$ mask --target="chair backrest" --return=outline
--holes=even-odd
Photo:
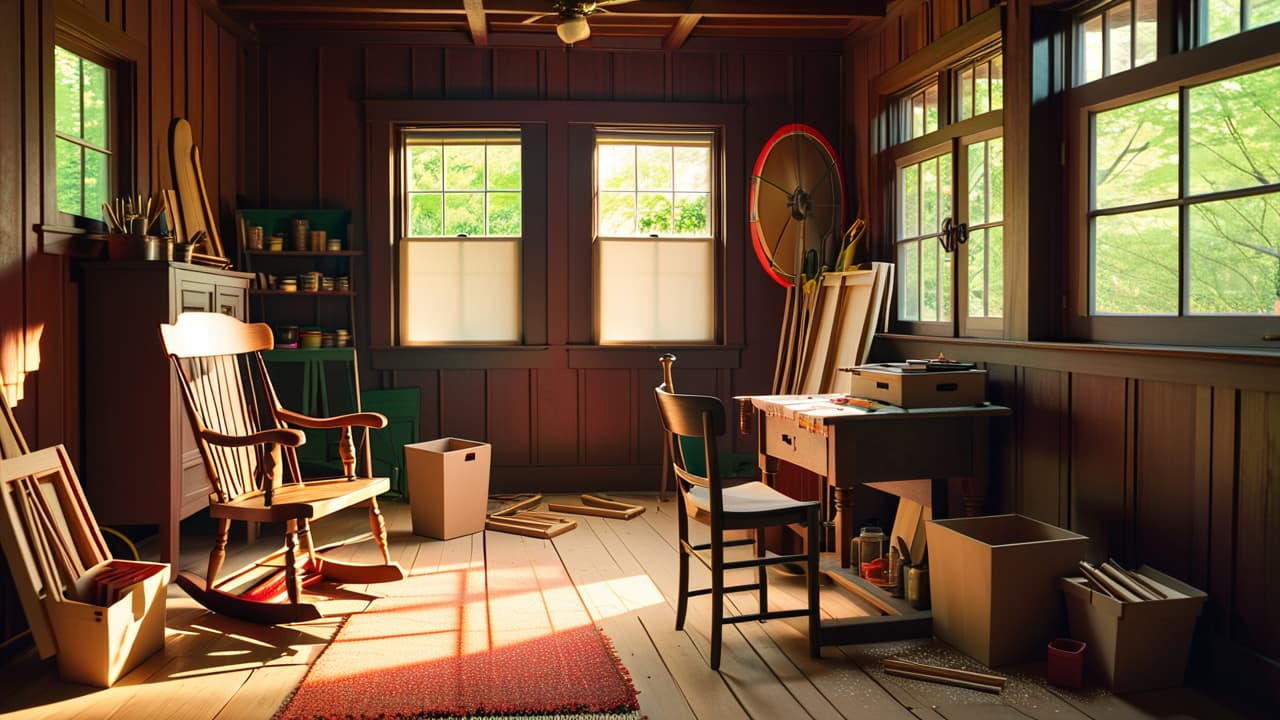
[[[282,480],[279,464],[268,458],[269,446],[261,444],[232,447],[212,444],[203,438],[205,431],[234,436],[241,436],[264,430],[284,427],[275,414],[279,404],[259,352],[273,347],[273,336],[269,326],[262,323],[249,324],[219,313],[189,312],[180,315],[175,323],[160,325],[161,340],[179,380],[192,429],[206,467],[206,475],[218,501],[228,501],[252,491],[277,486]],[[284,447],[284,462],[294,480],[300,479],[294,448]]]
[[[673,469],[680,481],[682,491],[686,482],[710,488],[713,495],[713,505],[717,505],[721,482],[718,460],[717,439],[726,430],[726,415],[720,399],[708,396],[676,394],[668,391],[665,383],[655,388],[655,395],[671,454]],[[685,451],[688,439],[696,439],[696,451],[691,453]]]

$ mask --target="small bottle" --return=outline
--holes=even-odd
[[[886,586],[892,597],[902,597],[902,578],[901,573],[902,559],[901,554],[897,547],[891,546],[888,555],[888,572]]]

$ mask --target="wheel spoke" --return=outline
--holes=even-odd
[[[791,216],[787,215],[775,241],[769,249],[770,259],[776,266],[778,262],[777,251],[785,234],[785,232],[791,221]]]
[[[761,176],[753,175],[752,179],[774,188],[790,197],[791,192],[770,180]]]

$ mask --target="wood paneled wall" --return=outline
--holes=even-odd
[[[78,458],[81,434],[81,401],[79,265],[104,253],[95,243],[82,243],[56,231],[37,232],[34,227],[55,224],[45,213],[53,194],[52,142],[52,53],[58,26],[74,27],[76,34],[93,44],[126,52],[136,81],[136,127],[130,128],[137,157],[122,160],[134,169],[120,187],[121,194],[171,188],[167,136],[171,117],[189,117],[196,143],[201,148],[207,191],[224,219],[230,221],[240,180],[239,115],[242,31],[222,18],[209,0],[0,0],[0,115],[0,373],[24,434],[33,449],[63,443]],[[26,626],[6,568],[0,571],[0,643]],[[121,422],[128,422],[128,409],[122,408]]]
[[[390,317],[372,317],[367,293],[359,299],[356,334],[365,387],[421,387],[423,437],[460,436],[493,444],[493,487],[511,491],[657,489],[661,438],[651,390],[660,380],[658,357],[668,349],[677,352],[676,380],[680,388],[723,397],[769,389],[785,293],[764,274],[752,254],[745,207],[746,173],[769,135],[786,123],[803,122],[818,128],[839,147],[843,72],[841,43],[692,41],[679,51],[550,47],[478,49],[428,34],[266,36],[252,54],[250,87],[261,87],[257,97],[246,97],[246,203],[270,207],[352,209],[356,247],[369,248],[365,228],[386,227],[387,218],[374,217],[368,174],[389,172],[386,160],[368,157],[363,102],[401,100],[465,101],[474,121],[509,122],[501,107],[509,101],[546,100],[601,108],[601,117],[619,118],[618,108],[651,103],[646,119],[661,115],[661,103],[742,107],[740,172],[727,179],[724,294],[727,350],[658,347],[602,349],[591,345],[590,286],[581,280],[590,270],[590,198],[560,191],[572,166],[567,157],[549,156],[539,178],[548,193],[545,212],[524,219],[526,233],[545,234],[545,249],[534,253],[546,266],[536,293],[545,294],[545,325],[525,330],[544,351],[451,350],[415,353],[384,349]],[[367,261],[359,287],[387,294],[392,270]],[[579,126],[549,121],[546,132],[576,132]],[[566,137],[551,137],[547,146],[565,148]],[[547,103],[547,114],[559,113],[555,103]]]

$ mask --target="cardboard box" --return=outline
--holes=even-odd
[[[986,371],[977,369],[948,372],[903,372],[894,366],[865,365],[847,369],[851,376],[849,395],[868,398],[905,408],[920,408],[980,405],[985,402],[985,389]]]
[[[1078,562],[1086,558],[1087,537],[1024,516],[1011,514],[929,521],[926,527],[934,635],[989,667],[1019,662],[1045,659],[1048,642],[1063,633],[1065,616],[1059,579],[1077,573]]]
[[[1204,592],[1148,567],[1144,566],[1136,571],[1168,595],[1168,599],[1137,602],[1121,602],[1090,589],[1081,577],[1065,577],[1059,580],[1065,596],[1071,637],[1086,643],[1085,662],[1091,673],[1115,692],[1127,692],[1165,688],[1182,685],[1196,620],[1206,599]]]
[[[429,441],[405,445],[405,459],[414,534],[441,539],[447,539],[483,531],[487,509],[491,448],[487,443],[448,437]]]
[[[163,647],[165,635],[166,592],[169,576],[169,564],[145,562],[108,561],[114,565],[126,565],[138,572],[142,578],[124,585],[118,592],[119,599],[107,606],[69,600],[45,603],[57,643],[57,662],[61,679],[101,687],[110,687],[119,678]]]

